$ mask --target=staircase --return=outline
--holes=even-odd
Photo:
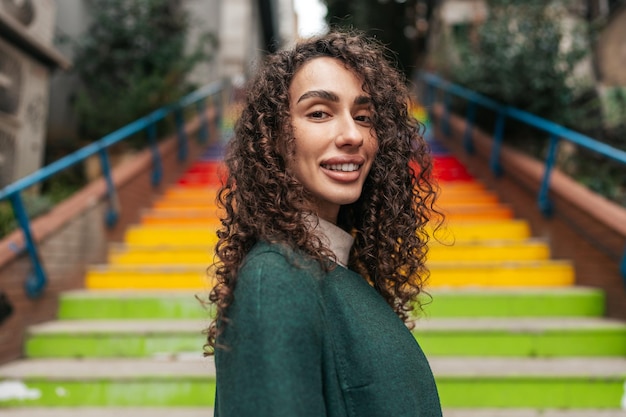
[[[550,259],[548,242],[533,238],[526,222],[514,219],[512,210],[470,176],[456,160],[439,150],[435,165],[442,189],[441,203],[449,223],[432,244],[428,259],[432,273],[424,310],[414,332],[430,361],[438,383],[445,417],[607,417],[626,416],[626,330],[626,324],[604,319],[603,292],[574,286],[574,273],[568,261]],[[0,367],[0,413],[4,416],[50,417],[55,416],[208,416],[214,400],[215,374],[212,358],[202,358],[203,331],[211,316],[194,296],[204,297],[208,291],[207,267],[212,263],[217,211],[214,201],[221,153],[210,149],[142,218],[141,223],[127,231],[123,245],[111,247],[109,263],[90,267],[86,276],[86,289],[62,295],[57,321],[31,327],[25,349],[25,359]]]
[[[424,309],[423,318],[419,319],[414,333],[429,358],[436,377],[446,417],[547,416],[626,416],[626,323],[602,318],[604,307],[603,292],[574,286],[574,271],[568,261],[550,259],[548,242],[531,237],[527,222],[514,219],[512,210],[499,202],[498,198],[473,179],[458,161],[435,146],[436,157],[435,166],[442,190],[440,202],[447,215],[449,226],[431,246],[428,260],[433,274],[429,284],[433,300]]]

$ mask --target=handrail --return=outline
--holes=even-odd
[[[498,176],[503,172],[499,161],[504,132],[504,125],[507,117],[517,120],[545,132],[550,135],[550,141],[545,163],[545,168],[537,200],[538,206],[545,217],[550,216],[554,210],[548,194],[550,177],[555,163],[558,146],[561,140],[565,140],[625,165],[626,167],[626,151],[608,145],[580,133],[528,112],[498,102],[466,88],[452,83],[432,73],[420,72],[417,77],[428,87],[424,90],[424,103],[429,112],[432,112],[432,105],[435,101],[435,89],[440,89],[444,94],[444,112],[442,118],[442,133],[449,135],[450,94],[463,98],[468,101],[468,105],[466,117],[467,123],[463,138],[464,149],[469,153],[473,153],[472,131],[475,120],[476,104],[494,111],[498,115],[494,131],[494,144],[491,151],[490,160],[490,167],[493,173]],[[626,286],[626,247],[620,265],[620,271]]]
[[[215,96],[224,90],[224,86],[221,80],[207,85],[185,96],[178,101],[160,108],[104,136],[98,140],[12,183],[0,190],[0,200],[10,200],[14,215],[24,235],[25,243],[34,271],[27,277],[25,288],[29,297],[36,297],[41,295],[47,284],[47,277],[39,256],[30,226],[30,222],[21,197],[21,192],[52,177],[60,172],[73,166],[96,154],[100,157],[102,171],[107,187],[107,194],[109,205],[106,215],[106,223],[110,228],[116,223],[119,212],[117,201],[117,195],[108,158],[108,148],[126,139],[134,134],[145,130],[153,158],[152,186],[159,186],[162,176],[162,166],[157,141],[157,122],[174,113],[178,140],[178,156],[180,161],[186,160],[188,139],[185,131],[183,110],[187,107],[195,104],[200,122],[198,140],[203,143],[208,140],[209,129],[205,111],[205,100],[210,96]],[[217,96],[216,104],[219,108],[222,104]]]

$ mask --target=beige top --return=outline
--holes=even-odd
[[[344,267],[347,267],[350,251],[354,241],[354,238],[348,233],[339,227],[332,223],[318,217],[318,227],[316,228],[320,233],[320,237],[325,245],[334,253],[337,263]]]

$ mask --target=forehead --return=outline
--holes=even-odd
[[[319,57],[311,60],[306,63],[297,71],[292,80],[289,89],[291,100],[297,100],[305,92],[314,90],[329,91],[341,96],[346,95],[352,97],[367,95],[363,90],[362,85],[362,78],[356,74],[353,70],[347,68],[344,63],[337,59],[328,57]]]

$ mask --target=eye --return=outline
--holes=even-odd
[[[372,117],[368,114],[362,114],[354,117],[355,121],[356,121],[364,125],[370,126],[372,123]]]
[[[325,112],[320,110],[316,110],[307,114],[307,118],[308,117],[312,119],[322,120],[327,118],[331,116],[329,114]]]

